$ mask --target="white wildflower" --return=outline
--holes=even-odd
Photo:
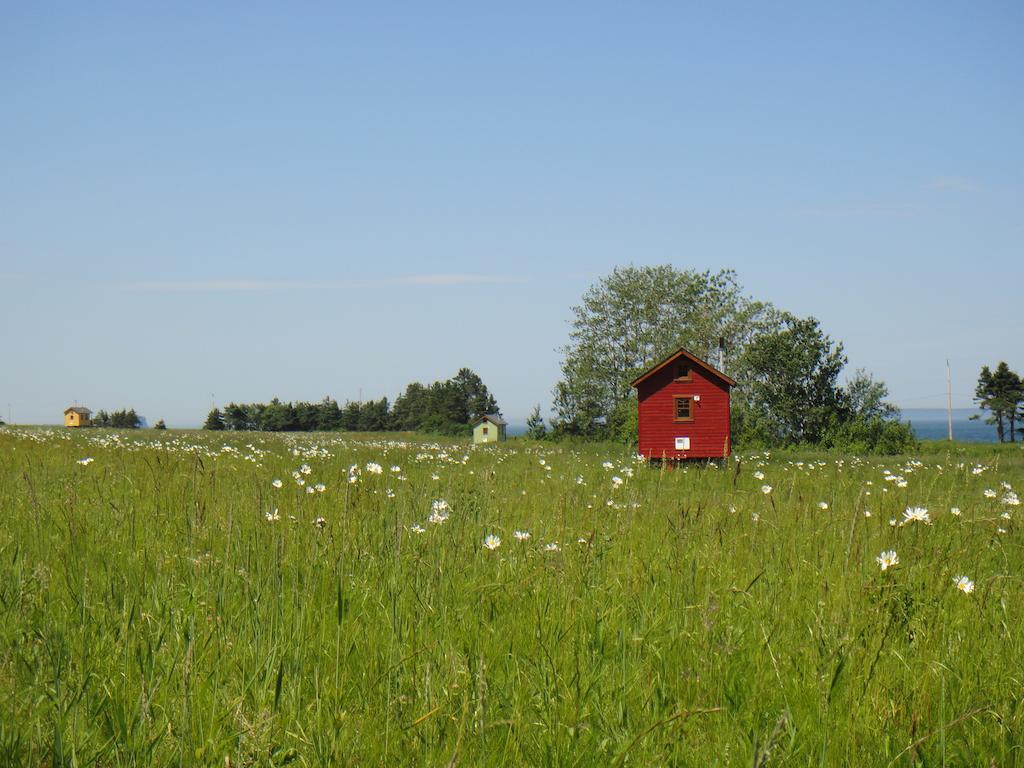
[[[773,490],[772,486],[766,484],[761,486],[761,492],[766,495],[770,494]]]
[[[524,541],[528,540],[531,536],[529,532],[518,530],[516,530],[513,535],[519,541]]]
[[[875,559],[879,564],[882,571],[884,571],[891,567],[893,567],[899,563],[899,560],[897,554],[893,549],[888,551],[884,551]]]
[[[966,576],[957,576],[952,578],[958,590],[970,595],[974,590],[975,586],[973,581],[972,581]]]
[[[265,513],[265,519],[272,522],[280,520],[280,516],[278,511],[275,507],[272,511]]]
[[[274,479],[271,484],[274,488],[281,488],[283,484],[281,480],[279,479]]]
[[[903,519],[900,526],[915,522],[922,522],[929,525],[931,522],[929,513],[927,509],[922,507],[908,507],[903,514]]]
[[[496,550],[501,544],[501,538],[493,534],[489,534],[484,538],[483,545],[486,548],[490,550]]]

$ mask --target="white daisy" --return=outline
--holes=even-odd
[[[879,564],[882,571],[884,571],[891,567],[893,567],[899,563],[899,560],[897,554],[893,549],[888,551],[884,551],[875,559]]]
[[[931,522],[929,513],[927,509],[922,507],[908,507],[903,514],[903,520],[900,525],[906,525],[913,522],[922,522],[929,525]]]
[[[966,594],[969,594],[973,592],[975,587],[974,582],[970,580],[967,576],[957,576],[952,578],[958,589]]]

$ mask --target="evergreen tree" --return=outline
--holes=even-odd
[[[413,431],[420,429],[429,414],[429,398],[427,388],[418,382],[412,382],[407,387],[404,393],[397,397],[392,409],[392,422],[394,430]]]
[[[464,404],[467,415],[466,421],[473,422],[482,415],[498,413],[497,403],[478,374],[467,368],[462,368],[451,381],[456,388]]]
[[[165,423],[163,419],[159,419],[154,426],[154,429],[159,430],[166,430],[167,428]]]
[[[527,421],[527,436],[532,439],[540,440],[545,438],[547,434],[547,430],[543,419],[541,415],[539,402],[531,412]]]
[[[141,424],[141,420],[134,409],[130,409],[126,410],[113,411],[108,415],[104,413],[104,425],[115,428],[130,429],[138,428]]]
[[[999,442],[1015,442],[1015,435],[1018,430],[1016,424],[1021,417],[1021,407],[1024,402],[1024,383],[1019,375],[1009,369],[1005,361],[1001,361],[993,372],[987,366],[983,366],[977,384],[974,398],[981,409],[989,411],[991,415],[984,421],[995,426]]]
[[[341,428],[347,431],[356,431],[359,429],[360,415],[361,408],[360,403],[347,401],[343,409],[340,424]]]
[[[226,428],[235,431],[251,429],[247,415],[243,407],[231,402],[226,407],[224,411],[224,419]]]
[[[331,431],[339,429],[341,425],[342,416],[342,412],[336,401],[329,397],[325,397],[323,401],[318,405],[316,424],[318,430],[325,431]]]
[[[204,430],[221,431],[225,430],[225,424],[223,416],[220,410],[216,407],[210,411],[203,427]]]

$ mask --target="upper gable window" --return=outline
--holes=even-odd
[[[680,358],[674,362],[673,373],[674,380],[679,381],[688,381],[692,380],[692,370],[690,361],[684,358]]]

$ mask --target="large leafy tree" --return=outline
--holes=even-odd
[[[628,423],[625,413],[632,398],[630,382],[650,365],[682,346],[711,362],[721,338],[730,353],[729,373],[733,375],[744,367],[743,354],[753,337],[778,323],[778,313],[769,305],[744,296],[733,271],[699,272],[663,265],[617,268],[586,291],[580,304],[572,308],[573,318],[568,344],[563,348],[562,377],[555,389],[555,408],[561,431],[590,434],[610,422]]]
[[[754,340],[746,352],[750,371],[739,400],[740,411],[746,409],[749,430],[759,438],[773,444],[817,443],[844,416],[843,394],[837,383],[840,374],[847,361],[841,343],[836,343],[822,331],[817,320],[812,318],[802,319],[786,316],[781,329],[761,336]]]

